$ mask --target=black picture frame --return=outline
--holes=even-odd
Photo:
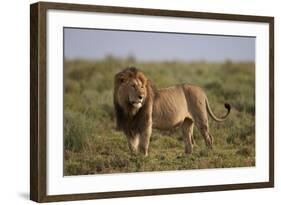
[[[103,198],[125,197],[140,196],[183,193],[216,191],[259,188],[274,187],[274,17],[241,15],[213,13],[164,10],[136,8],[118,7],[89,5],[40,2],[30,5],[30,122],[30,199],[37,202],[47,202],[73,200],[98,199]],[[270,113],[269,118],[269,168],[269,181],[265,182],[220,185],[170,188],[122,191],[95,193],[80,193],[65,195],[47,195],[46,189],[47,185],[46,179],[47,174],[46,149],[47,125],[46,127],[47,105],[46,77],[47,73],[46,66],[46,41],[47,37],[46,28],[46,12],[50,9],[72,11],[97,12],[144,15],[164,17],[172,17],[191,18],[224,20],[250,22],[261,22],[269,24],[269,109]]]

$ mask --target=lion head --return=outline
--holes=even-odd
[[[118,89],[116,90],[117,94],[117,99],[119,104],[125,106],[123,105],[133,108],[137,109],[141,108],[144,103],[146,99],[147,94],[146,83],[147,85],[147,80],[144,75],[140,72],[137,72],[137,70],[133,68],[129,68],[125,70],[116,75],[116,81]]]
[[[114,103],[117,121],[117,128],[124,128],[124,124],[128,125],[133,123],[134,119],[137,119],[143,115],[148,112],[148,108],[151,107],[152,95],[152,91],[150,82],[143,73],[138,70],[134,67],[129,67],[120,72],[115,75],[114,90]],[[127,120],[130,119],[130,122]]]

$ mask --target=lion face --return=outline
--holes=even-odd
[[[124,82],[121,83],[118,90],[120,98],[120,102],[128,104],[133,107],[138,109],[141,108],[145,101],[146,97],[146,89],[145,85],[140,79],[136,78],[131,78],[133,79],[129,79]]]
[[[124,106],[128,106],[134,109],[140,109],[144,104],[146,100],[147,95],[147,91],[146,87],[147,81],[145,77],[141,72],[129,69],[122,72],[118,77],[118,83],[117,96],[119,105]]]

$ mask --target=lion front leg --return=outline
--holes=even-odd
[[[127,136],[128,145],[130,150],[133,154],[137,154],[139,150],[139,148],[140,136],[137,134],[136,134],[132,136]]]
[[[151,125],[147,127],[140,136],[141,136],[140,139],[140,151],[146,156],[148,156],[148,152],[150,140],[151,135],[152,131],[152,125]]]

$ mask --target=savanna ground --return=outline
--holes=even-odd
[[[109,57],[102,60],[96,61],[74,60],[66,60],[64,70],[64,175],[79,175],[109,173],[177,170],[255,166],[255,66],[252,62],[237,63],[228,61],[221,63],[193,62],[194,63],[174,62],[136,62],[132,57],[124,60]],[[192,155],[185,156],[184,151],[184,146],[180,130],[161,132],[153,129],[148,157],[131,155],[124,134],[115,130],[115,119],[113,105],[113,78],[115,74],[129,65],[133,65],[141,69],[155,84],[159,88],[181,83],[190,83],[198,85],[204,89],[207,94],[210,104],[215,114],[219,116],[225,113],[224,103],[229,102],[232,106],[231,114],[224,123],[216,123],[209,116],[210,131],[214,137],[214,146],[212,150],[207,149],[204,143],[203,138],[195,127],[194,134],[195,140],[197,144]]]

